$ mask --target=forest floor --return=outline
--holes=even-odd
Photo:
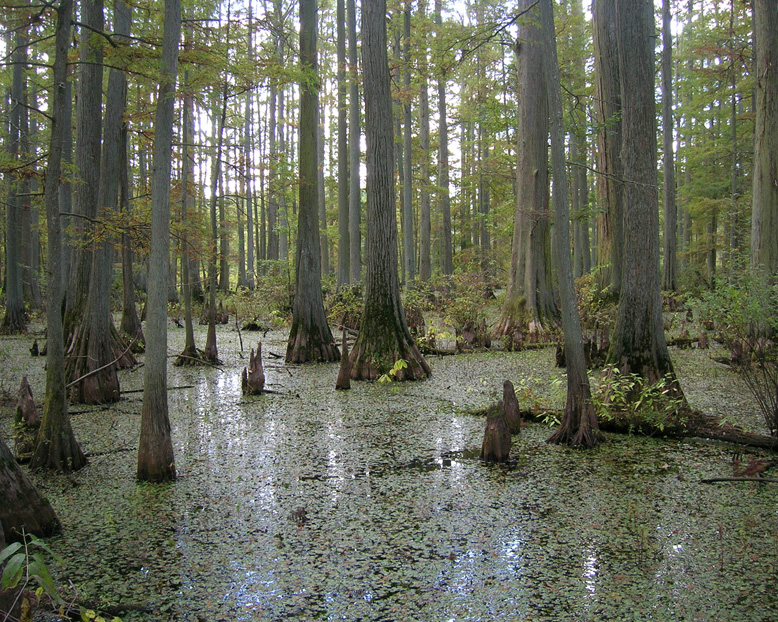
[[[223,325],[217,333],[222,367],[169,368],[169,405],[178,479],[170,485],[142,485],[134,480],[141,408],[142,368],[120,372],[123,400],[109,408],[71,406],[73,428],[91,463],[72,476],[30,474],[61,518],[63,533],[48,542],[63,561],[50,563],[63,595],[95,606],[134,605],[136,610],[120,614],[124,620],[229,621],[248,620],[451,621],[480,620],[715,620],[772,621],[778,619],[778,485],[745,482],[704,485],[700,479],[732,475],[734,456],[743,462],[760,454],[710,442],[612,435],[598,450],[581,451],[545,444],[551,428],[528,422],[513,443],[510,463],[488,466],[477,458],[485,420],[473,414],[501,396],[503,379],[513,380],[522,406],[562,407],[565,372],[554,367],[554,351],[490,352],[428,357],[433,376],[420,383],[353,383],[350,392],[334,391],[337,364],[290,367],[283,365],[286,333],[273,330],[262,342],[269,394],[242,397],[240,375],[258,335]],[[673,361],[691,406],[762,433],[766,432],[749,391],[726,365],[714,361],[715,350],[672,350]],[[44,395],[43,359],[29,357],[34,331],[23,337],[0,337],[1,389],[14,394],[26,373],[38,403]],[[169,326],[170,360],[183,349],[183,329]],[[11,447],[12,405],[0,413],[0,432]],[[204,327],[198,328],[197,344],[204,344]]]

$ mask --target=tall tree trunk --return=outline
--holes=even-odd
[[[620,84],[616,15],[616,0],[592,0],[594,37],[596,88],[595,101],[598,130],[597,166],[599,174],[597,180],[598,201],[600,208],[597,225],[598,233],[598,286],[600,290],[609,289],[612,296],[618,298],[622,277],[623,233],[623,196],[621,151],[622,139],[622,96]]]
[[[293,307],[293,319],[287,346],[286,363],[298,363],[340,360],[340,355],[327,321],[322,298],[320,257],[318,222],[318,198],[317,141],[319,100],[318,96],[317,27],[316,10],[317,0],[300,0],[300,60],[301,64],[299,134],[299,196],[298,233],[296,259],[296,290]]]
[[[193,327],[190,260],[191,251],[187,225],[189,214],[194,206],[194,158],[191,152],[194,141],[194,97],[190,91],[189,72],[186,68],[183,74],[182,139],[181,206],[181,221],[183,225],[182,282],[183,289],[185,340],[184,348],[174,364],[179,365],[191,365],[196,364],[201,360],[196,346]],[[187,29],[187,40],[191,40],[191,30]]]
[[[103,235],[94,240],[91,256],[92,263],[85,315],[76,323],[68,349],[68,362],[65,375],[71,383],[78,380],[71,388],[72,401],[94,404],[114,402],[120,398],[117,368],[134,364],[134,358],[114,329],[110,309],[110,289],[112,242]],[[104,119],[104,135],[102,143],[98,203],[103,218],[116,211],[119,191],[120,163],[123,136],[122,129],[126,102],[127,82],[125,73],[119,69],[110,69]],[[114,0],[114,29],[118,42],[125,41],[130,32],[131,16],[129,7],[121,0]]]
[[[361,265],[362,261],[361,240],[361,191],[360,176],[361,164],[360,160],[361,148],[361,103],[359,95],[358,58],[356,15],[355,0],[346,0],[347,4],[348,49],[349,65],[349,168],[354,174],[350,175],[349,196],[349,203],[350,281],[357,284],[361,279]]]
[[[453,250],[449,178],[449,163],[448,126],[446,102],[446,74],[443,68],[439,68],[437,79],[438,105],[438,128],[439,140],[438,163],[438,195],[437,204],[442,216],[443,253],[442,257],[443,261],[442,266],[443,274],[448,275],[453,274]],[[443,39],[441,8],[442,0],[435,0],[435,21],[438,28],[435,39]]]
[[[145,350],[145,338],[137,309],[135,293],[135,284],[133,276],[133,253],[129,225],[127,224],[122,228],[121,241],[121,250],[123,297],[122,316],[120,327],[121,332],[129,338],[134,344],[130,351],[139,352]],[[125,223],[129,220],[131,208],[129,197],[130,190],[129,179],[128,140],[126,123],[122,129],[122,133],[119,158],[120,162],[120,179],[119,204]]]
[[[753,194],[751,241],[751,262],[753,267],[763,271],[773,280],[778,272],[778,0],[754,0],[754,28],[756,43],[756,117],[754,148]]]
[[[392,109],[387,51],[385,0],[371,0],[362,6],[362,60],[365,100],[367,157],[367,258],[365,288],[365,302],[360,332],[350,356],[352,367],[351,379],[374,379],[393,368],[396,361],[403,359],[408,367],[397,370],[397,380],[425,378],[431,371],[412,339],[401,304],[397,266],[397,230],[394,191]]]
[[[67,79],[67,65],[73,7],[72,0],[62,0],[57,13],[52,103],[50,144],[44,195],[46,210],[48,249],[47,263],[46,316],[47,336],[46,389],[43,414],[30,466],[34,469],[46,468],[66,472],[78,470],[87,464],[87,460],[74,436],[69,417],[65,383],[62,314],[64,277],[59,264],[62,254],[62,240],[59,210],[59,187],[62,170],[62,158],[66,128],[70,123],[67,102],[69,91],[66,86]]]
[[[71,349],[72,337],[79,323],[84,317],[90,282],[93,250],[91,236],[98,213],[98,198],[100,178],[102,125],[103,41],[93,33],[102,32],[104,26],[103,0],[82,0],[80,20],[83,24],[81,28],[80,60],[76,115],[75,166],[76,172],[73,201],[74,217],[72,223],[74,238],[73,262],[66,294],[67,303],[64,324],[67,351]]]
[[[30,171],[21,181],[21,189],[20,204],[22,219],[22,268],[23,296],[29,309],[41,309],[42,303],[41,294],[38,276],[39,265],[38,212],[33,199],[37,185],[35,158],[31,147],[34,143],[35,125],[29,113],[30,108],[37,109],[36,95],[34,85],[29,88],[25,84],[23,90],[23,98],[22,115],[20,131],[20,146],[21,160]],[[28,64],[25,53],[24,65]],[[31,89],[32,95],[27,94]]]
[[[346,99],[347,95],[346,74],[346,17],[345,0],[337,0],[336,6],[337,50],[337,108],[338,112],[337,131],[337,180],[338,230],[339,234],[338,253],[337,283],[341,285],[349,283],[350,279],[349,198],[350,179],[349,174],[348,127],[347,119],[348,111]]]
[[[20,197],[21,183],[17,172],[12,171],[5,174],[8,188],[8,200],[6,212],[6,272],[5,287],[6,309],[2,327],[9,332],[26,332],[26,322],[23,292],[22,265],[22,214]],[[20,147],[22,114],[23,110],[24,76],[27,54],[27,43],[26,28],[19,26],[14,43],[11,98],[10,129],[7,152],[10,161],[18,166]]]
[[[326,194],[324,170],[325,142],[323,123],[320,120],[317,132],[317,143],[316,148],[317,154],[318,188],[317,198],[321,264],[321,272],[322,276],[330,274],[329,242],[327,229],[328,225],[326,210]],[[319,112],[320,116],[326,114],[324,106],[322,106]]]
[[[674,374],[665,339],[660,296],[659,269],[659,229],[656,157],[657,148],[654,90],[654,38],[653,3],[649,0],[616,0],[618,49],[622,99],[622,158],[624,174],[624,246],[631,250],[623,256],[622,283],[614,332],[608,357],[610,363],[617,366],[623,374],[637,374],[647,382],[654,383],[664,376]],[[682,397],[680,386],[675,382],[675,388]]]
[[[567,399],[563,418],[558,430],[547,440],[554,443],[562,443],[584,448],[592,447],[599,443],[598,423],[592,402],[583,346],[582,333],[571,266],[569,242],[569,220],[563,122],[559,67],[557,57],[552,0],[540,0],[541,26],[544,32],[542,39],[546,44],[541,52],[546,61],[537,70],[547,73],[546,83],[549,101],[554,212],[555,216],[556,258],[558,272],[567,369]]]
[[[430,134],[430,113],[429,109],[427,47],[425,42],[420,48],[419,75],[420,84],[419,89],[419,145],[420,149],[419,182],[420,189],[419,206],[420,219],[419,226],[419,276],[422,281],[428,281],[431,277],[432,270],[431,261],[431,218],[429,166]],[[426,0],[419,2],[418,15],[420,19],[426,19]]]
[[[226,121],[228,94],[228,83],[225,77],[221,95],[221,108],[217,122],[214,159],[211,168],[211,190],[209,206],[211,237],[211,243],[208,268],[209,287],[208,316],[208,327],[203,358],[207,361],[213,363],[219,363],[216,335],[216,298],[218,259],[219,226],[217,216],[217,206],[219,198],[219,183],[221,176],[221,166],[224,130]]]
[[[672,44],[670,0],[663,0],[662,8],[663,26],[662,79],[663,170],[664,175],[663,188],[664,228],[664,258],[662,278],[662,290],[673,291],[677,289],[677,263],[676,258],[677,244],[676,240],[677,222],[676,192],[675,181],[674,134],[672,56]]]
[[[416,277],[413,206],[412,157],[411,94],[411,67],[410,48],[411,26],[411,0],[405,0],[403,14],[403,76],[404,96],[402,100],[403,110],[403,143],[402,219],[404,276],[406,284],[412,282]]]
[[[549,118],[547,78],[546,72],[542,71],[544,50],[541,44],[543,35],[538,18],[539,7],[532,8],[533,0],[522,0],[519,10],[530,10],[534,19],[521,20],[518,36],[520,43],[517,50],[517,66],[519,93],[517,97],[518,114],[516,183],[517,187],[509,277],[505,299],[495,331],[496,335],[511,335],[517,330],[523,333],[529,330],[535,332],[553,322],[558,316],[551,283],[551,272],[547,263],[549,258],[549,226],[548,145]]]
[[[175,84],[177,75],[178,49],[181,27],[181,0],[165,0],[165,12],[162,55],[160,70],[161,76],[155,116],[155,132],[152,179],[152,220],[150,264],[153,268],[148,286],[148,309],[147,332],[149,337],[144,372],[144,388],[137,470],[137,478],[142,481],[161,482],[173,480],[176,476],[167,401],[167,301],[170,224],[170,190]]]

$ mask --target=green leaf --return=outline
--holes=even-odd
[[[9,557],[15,553],[22,548],[22,544],[19,542],[14,542],[4,548],[2,552],[0,552],[0,565]]]
[[[26,557],[23,553],[18,553],[11,557],[4,570],[0,582],[0,586],[3,589],[13,588],[17,586],[23,574]]]

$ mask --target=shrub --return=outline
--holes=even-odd
[[[729,349],[731,366],[744,381],[757,401],[770,435],[778,437],[778,345],[776,341],[778,334],[778,284],[769,284],[757,274],[745,273],[733,283],[717,283],[716,289],[703,294],[697,304],[700,319],[703,325],[712,326],[718,340]]]

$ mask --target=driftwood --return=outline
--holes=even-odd
[[[487,462],[504,462],[508,460],[511,444],[511,436],[505,416],[505,412],[502,400],[499,400],[497,405],[490,407],[487,413],[487,419],[480,458]]]
[[[509,430],[512,435],[519,434],[521,430],[521,420],[518,401],[515,392],[514,384],[509,380],[505,380],[503,386],[503,402],[505,417]]]
[[[263,392],[265,381],[265,376],[261,356],[261,340],[257,345],[256,357],[253,349],[251,349],[248,369],[244,367],[242,377],[242,391],[244,395],[255,395]]]
[[[338,390],[349,390],[351,387],[350,383],[352,366],[350,361],[347,340],[347,333],[344,329],[342,339],[341,360],[338,375],[336,381],[335,388]]]

